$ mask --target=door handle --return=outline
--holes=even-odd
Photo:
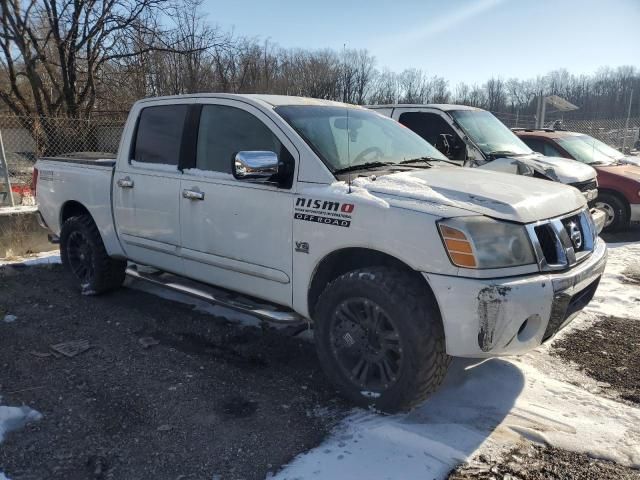
[[[126,177],[117,181],[117,185],[121,188],[133,188],[134,186],[134,181],[129,178],[130,177]]]
[[[197,191],[195,190],[190,190],[186,189],[184,190],[183,190],[182,194],[185,199],[194,200],[204,200],[205,195],[204,192]]]

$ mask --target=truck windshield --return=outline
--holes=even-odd
[[[423,162],[428,165],[432,161],[448,162],[446,158],[430,144],[415,133],[391,119],[374,112],[359,108],[348,107],[295,105],[276,107],[276,112],[288,122],[334,173],[358,168],[375,167],[404,163],[408,165]]]
[[[531,149],[523,142],[508,128],[490,112],[479,110],[456,110],[449,112],[465,133],[478,147],[486,156],[501,155],[520,155],[533,153]]]
[[[569,136],[556,139],[557,142],[572,156],[577,160],[587,164],[596,165],[608,165],[614,163],[623,156],[620,152],[599,141],[592,137],[585,135],[578,135],[576,136]]]

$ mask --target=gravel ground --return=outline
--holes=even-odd
[[[271,328],[243,327],[173,302],[127,288],[99,297],[83,297],[69,275],[58,265],[39,267],[1,267],[0,279],[0,318],[12,314],[18,318],[10,323],[0,321],[0,390],[3,405],[27,405],[42,413],[44,418],[8,435],[0,448],[0,467],[12,480],[59,479],[202,479],[223,478],[262,479],[298,454],[318,445],[347,410],[321,372],[312,344]],[[87,340],[92,348],[72,358],[52,354],[50,345],[72,340]]]
[[[586,455],[569,452],[555,448],[530,445],[521,445],[513,450],[500,461],[494,461],[482,455],[469,464],[458,467],[449,475],[449,480],[587,480],[635,480],[640,479],[640,472],[611,462],[591,458]]]
[[[591,327],[585,330],[576,329],[570,334],[553,343],[551,353],[576,365],[588,375],[599,381],[609,383],[622,398],[640,405],[640,325],[637,320],[609,317],[603,319]]]

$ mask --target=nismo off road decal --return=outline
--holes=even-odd
[[[309,221],[327,225],[331,225],[343,227],[349,227],[351,223],[352,213],[355,207],[354,204],[300,197],[297,197],[294,211],[294,218],[297,220]]]

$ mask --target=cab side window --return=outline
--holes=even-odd
[[[542,154],[546,156],[558,157],[562,156],[560,152],[549,142],[541,139],[535,138],[520,137],[531,149]]]
[[[246,111],[233,107],[221,105],[204,105],[201,114],[198,134],[196,160],[196,168],[203,170],[231,173],[232,160],[238,151],[273,151],[281,157],[286,150],[282,144],[266,125],[258,118]]]
[[[155,164],[178,166],[183,132],[188,109],[188,105],[160,105],[142,109],[138,122],[132,159],[137,162]]]
[[[400,115],[399,119],[399,123],[409,128],[450,158],[457,160],[464,160],[466,155],[466,149],[463,142],[451,126],[439,114],[424,112],[405,112]],[[449,144],[449,149],[445,148],[445,140],[442,135],[446,135],[446,140]]]

